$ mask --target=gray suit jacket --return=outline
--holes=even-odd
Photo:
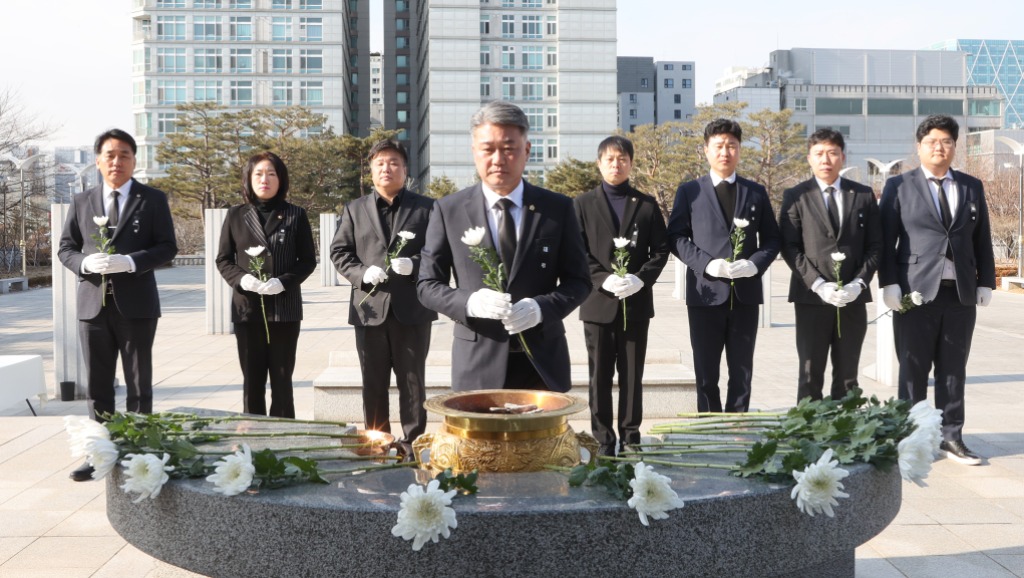
[[[424,244],[428,222],[434,200],[404,189],[390,238],[385,239],[374,194],[366,195],[350,202],[347,206],[331,246],[331,258],[336,268],[352,285],[348,322],[355,326],[379,326],[391,310],[399,322],[406,324],[429,323],[437,319],[437,313],[422,306],[416,294],[416,285],[420,264],[420,253]],[[410,257],[415,265],[410,275],[399,275],[389,270],[389,280],[379,285],[365,301],[358,305],[374,287],[362,283],[363,275],[372,264],[383,268],[386,255],[397,245],[399,231],[408,231],[417,235],[405,245],[398,257]]]
[[[926,302],[934,300],[940,284],[947,244],[951,244],[959,298],[962,305],[977,305],[976,289],[979,285],[995,289],[995,269],[988,210],[983,185],[980,180],[961,172],[949,171],[957,185],[958,205],[949,232],[944,227],[923,171],[919,168],[886,180],[880,205],[883,242],[882,264],[879,270],[879,283],[883,286],[899,283],[903,294],[918,290]]]
[[[824,302],[810,289],[818,276],[829,282],[835,281],[831,253],[842,252],[846,257],[840,268],[840,278],[845,284],[858,277],[869,285],[878,267],[881,255],[882,240],[878,206],[871,188],[853,181],[841,179],[839,185],[842,192],[842,224],[838,236],[833,229],[817,181],[813,178],[785,191],[779,219],[782,242],[782,255],[792,271],[789,293],[789,302],[820,305]],[[855,303],[871,302],[871,291],[862,291]]]
[[[536,299],[542,313],[542,324],[523,332],[537,371],[551,390],[565,392],[571,387],[570,364],[563,320],[589,295],[591,284],[584,247],[570,198],[524,182],[524,206],[522,228],[507,288],[514,302],[527,297]],[[471,258],[468,246],[460,241],[467,229],[479,226],[489,227],[482,187],[478,184],[436,201],[431,215],[421,261],[418,294],[424,305],[451,318],[455,323],[452,356],[452,388],[458,391],[501,388],[504,384],[510,336],[500,321],[467,317],[466,307],[470,294],[484,287],[482,270]],[[493,248],[492,235],[486,234],[482,246]],[[456,286],[449,285],[453,275]]]
[[[129,190],[127,204],[122,211],[112,241],[116,253],[130,256],[136,267],[135,271],[108,275],[115,288],[114,301],[120,313],[127,319],[157,318],[161,315],[158,291],[153,270],[171,261],[177,253],[174,227],[166,196],[163,192],[133,180]],[[64,266],[79,275],[77,294],[77,313],[80,320],[94,319],[102,311],[101,274],[81,274],[81,264],[87,255],[98,252],[93,236],[99,234],[99,228],[92,219],[105,214],[103,187],[100,185],[72,197],[70,211],[61,236],[58,257]]]

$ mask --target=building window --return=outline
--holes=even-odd
[[[506,76],[507,77],[502,77],[502,98],[505,100],[511,100],[515,98],[515,78]]]
[[[408,38],[404,36],[398,36],[395,38],[396,44],[396,49],[406,49],[408,46]]]
[[[502,15],[502,25],[501,36],[506,38],[510,38],[514,37],[514,23],[515,15]]]
[[[396,86],[403,86],[409,84],[408,77],[408,73],[397,73],[396,76]]]
[[[353,71],[350,75],[350,81],[351,85],[356,86],[358,85],[358,73]]]
[[[291,9],[291,0],[272,0],[271,9]]]
[[[490,48],[486,46],[482,46],[480,54],[480,64],[482,67],[486,67],[490,66]]]
[[[635,93],[630,93],[628,97],[628,100],[630,104],[636,104],[638,101],[637,94]]]
[[[194,82],[194,100],[200,102],[211,102],[219,104],[222,99],[222,86],[220,81],[211,80],[211,81],[198,80]]]
[[[631,107],[628,111],[628,116],[633,119],[637,118],[637,109]]]
[[[157,48],[157,71],[163,73],[182,73],[186,72],[186,59],[185,48]]]
[[[408,110],[396,110],[396,116],[397,122],[402,123],[408,123]]]
[[[489,97],[491,93],[490,78],[488,77],[481,77],[480,84],[480,97]]]
[[[480,35],[486,35],[490,34],[490,16],[481,16],[480,23]]]
[[[531,148],[529,154],[528,162],[535,163],[542,163],[544,160],[544,148],[540,146],[536,146]]]
[[[543,47],[539,46],[523,46],[522,61],[522,68],[536,70],[542,69],[543,65]]]
[[[676,108],[673,112],[674,116],[674,119],[682,119],[682,114],[681,110],[677,109]]]
[[[686,71],[692,70],[692,65],[688,64],[682,64],[680,68],[681,70]]]
[[[150,66],[150,48],[142,48],[140,47],[133,49],[133,66],[132,70],[133,74],[141,74],[149,70]]]
[[[144,105],[149,103],[151,90],[151,81],[147,80],[144,81],[140,80],[138,81],[133,81],[132,91],[133,89],[133,105]]]
[[[793,107],[795,111],[806,112],[808,109],[808,102],[806,97],[794,97],[794,103]]]
[[[397,12],[404,12],[408,10],[408,2],[405,0],[396,0],[395,3]]]
[[[319,17],[305,17],[300,18],[299,31],[299,40],[305,42],[319,42],[323,41],[323,19]]]
[[[996,117],[1000,116],[1000,102],[997,100],[969,100],[968,103],[969,116],[992,116]]]
[[[540,107],[523,107],[522,109],[527,118],[529,126],[531,130],[542,130],[543,126],[543,115],[544,109]]]
[[[679,94],[674,94],[673,96],[673,100],[674,104],[681,104],[681,95]]]
[[[222,4],[221,0],[195,0],[193,7],[199,9],[220,9]]]
[[[687,89],[692,88],[692,79],[681,79],[680,88],[682,88]]]
[[[515,46],[502,46],[502,58],[501,69],[515,69]]]
[[[641,78],[640,80],[640,84],[641,88],[645,88],[649,87],[649,79],[647,78]]]
[[[557,140],[551,139],[547,139],[547,158],[553,160],[558,159],[558,149]]]
[[[289,74],[292,72],[291,55],[291,51],[287,49],[273,49],[271,62],[272,64],[272,72]]]
[[[235,73],[253,73],[253,68],[252,49],[230,49],[230,72]]]
[[[815,98],[815,104],[816,114],[821,115],[831,114],[838,115],[858,115],[863,113],[863,99],[859,98]]]
[[[407,20],[399,18],[395,20],[396,31],[403,31],[407,29]]]
[[[665,78],[663,84],[664,88],[674,88],[674,79],[670,78]]]
[[[542,100],[543,96],[543,77],[524,77],[522,85],[522,98],[527,101]]]
[[[221,38],[221,18],[218,16],[195,16],[193,20],[193,36],[196,41],[219,41]]]
[[[187,101],[186,90],[186,82],[183,80],[159,80],[157,83],[157,98],[158,104],[171,104],[171,105],[183,103]]]
[[[292,42],[292,29],[291,18],[287,17],[274,17],[272,21],[272,40],[279,42]]]
[[[898,99],[876,98],[868,98],[867,109],[869,115],[904,115],[909,116],[913,115],[913,99]]]
[[[177,132],[177,113],[170,113],[160,112],[157,116],[157,134],[162,137],[172,133]]]
[[[253,92],[252,81],[230,81],[230,105],[238,106],[245,105],[253,105]]]
[[[135,113],[135,137],[150,135],[149,131],[151,130],[151,119],[149,114],[145,113]]]
[[[550,67],[557,67],[557,47],[547,47],[547,60],[546,64]]]
[[[299,5],[300,10],[321,10],[323,7],[323,0],[300,0]]]
[[[674,70],[674,64],[670,63],[665,63],[663,66],[663,70],[669,71]]]
[[[396,67],[401,68],[408,68],[408,55],[396,55]]]
[[[514,7],[514,0],[502,0],[502,7],[504,7],[509,8]]]
[[[185,16],[157,16],[157,40],[186,40],[185,31],[186,27],[185,20]]]
[[[558,124],[557,109],[553,108],[549,108],[547,111],[547,127],[551,129],[557,128]]]
[[[546,34],[549,36],[553,36],[557,35],[557,22],[555,16],[547,16],[546,23]]]
[[[194,52],[194,72],[202,74],[211,73],[220,73],[222,70],[222,57],[220,49],[214,49],[196,48]]]
[[[157,8],[184,8],[185,4],[184,0],[157,0]]]
[[[408,91],[397,91],[396,94],[396,104],[408,104]]]
[[[547,97],[552,98],[557,97],[557,78],[547,78]]]
[[[537,15],[528,15],[522,17],[522,30],[523,38],[542,38],[541,29],[541,16]]]
[[[522,8],[541,8],[541,0],[522,0]]]
[[[963,100],[958,100],[918,99],[918,115],[923,116],[934,114],[943,114],[957,116],[963,115],[964,111]]]
[[[272,104],[280,106],[291,106],[293,103],[292,87],[290,81],[274,81],[272,87]]]
[[[300,84],[300,105],[305,106],[322,106],[324,101],[323,86],[323,81],[302,81]]]
[[[252,9],[252,0],[230,0],[230,8],[235,9]]]
[[[238,41],[252,41],[252,18],[248,16],[244,17],[230,17],[230,34],[231,40]]]
[[[323,72],[323,49],[302,49],[300,52],[300,74],[319,74]]]

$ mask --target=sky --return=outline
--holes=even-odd
[[[715,81],[728,66],[764,66],[771,50],[804,47],[900,49],[917,49],[944,40],[960,38],[1024,39],[1024,3],[1014,0],[902,0],[863,0],[848,3],[739,0],[711,2],[668,0],[619,0],[617,9],[619,56],[650,56],[657,60],[694,60],[695,64],[697,103],[710,102]],[[26,113],[57,128],[49,145],[88,145],[95,135],[114,125],[131,130],[131,0],[4,0],[0,28],[0,93],[11,90]]]

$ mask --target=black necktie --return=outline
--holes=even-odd
[[[835,232],[838,234],[841,226],[841,221],[838,206],[838,199],[834,196],[835,188],[830,186],[824,190],[828,197],[828,212],[831,223]]]
[[[509,277],[516,250],[516,237],[515,224],[511,212],[514,203],[510,200],[506,198],[502,198],[496,203],[501,211],[501,221],[499,225],[499,250],[505,272],[507,278]]]
[[[944,228],[948,231],[951,227],[952,217],[948,199],[943,184],[945,179],[935,178],[929,178],[929,180],[936,184],[938,188],[938,197],[941,216]],[[953,255],[951,245],[947,241],[946,258],[953,260]]]
[[[118,223],[119,213],[119,193],[115,189],[111,194],[112,199],[108,213],[108,227],[112,229],[116,227]]]
[[[722,179],[714,188],[725,218],[727,224],[732,222],[735,215],[735,205],[737,196],[735,183],[730,183]]]

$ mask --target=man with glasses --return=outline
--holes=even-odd
[[[895,346],[899,362],[899,397],[915,403],[926,399],[929,374],[934,366],[936,408],[942,410],[942,450],[948,458],[966,465],[978,465],[982,460],[963,443],[965,380],[966,368],[976,317],[976,305],[989,305],[995,285],[994,259],[988,212],[983,185],[978,179],[950,168],[955,156],[959,127],[954,119],[945,115],[931,115],[918,126],[916,136],[920,167],[886,181],[880,206],[883,237],[883,258],[878,274],[885,304],[896,312],[900,310],[902,297],[916,291],[922,295],[924,304],[894,315]]]

